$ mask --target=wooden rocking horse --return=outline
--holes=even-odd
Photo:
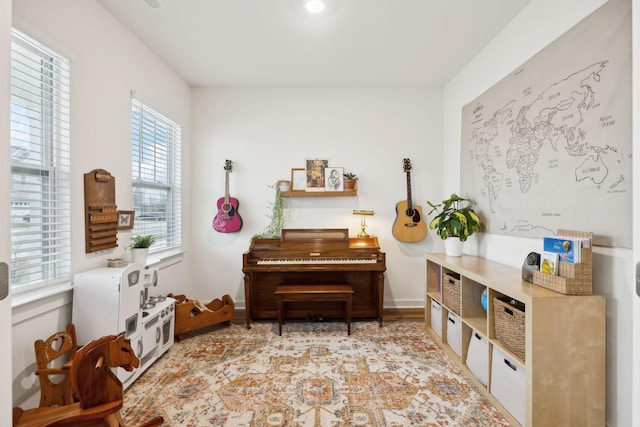
[[[42,407],[25,410],[14,408],[13,419],[13,427],[109,426],[125,427],[120,411],[124,396],[122,384],[110,368],[121,367],[129,371],[139,366],[139,360],[135,355],[128,339],[122,334],[118,336],[106,336],[89,343],[77,351],[70,372],[71,384],[79,402],[67,405],[52,407]],[[139,427],[147,427],[161,425],[164,421],[162,417],[158,416]]]

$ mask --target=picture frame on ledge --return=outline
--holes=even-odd
[[[322,159],[314,158],[316,159],[307,158],[305,161],[306,183],[306,191],[325,191],[325,168],[327,168],[329,163],[328,159]]]
[[[306,191],[306,175],[305,168],[291,168],[291,191]]]
[[[325,191],[335,191],[340,192],[344,191],[344,182],[343,175],[344,167],[326,167],[325,170]]]
[[[135,211],[129,211],[119,210],[117,217],[117,226],[118,230],[129,230],[133,229],[134,223]]]

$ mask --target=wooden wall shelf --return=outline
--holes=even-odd
[[[330,192],[322,191],[311,191],[291,190],[293,191],[281,192],[282,197],[357,197],[357,190],[347,191],[328,191]]]

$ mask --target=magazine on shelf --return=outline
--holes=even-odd
[[[567,236],[556,236],[554,237],[544,237],[543,247],[543,251],[557,253],[559,256],[560,261],[575,263],[581,263],[581,253],[583,247],[589,247],[590,243],[589,239]]]
[[[555,252],[543,251],[541,255],[540,270],[542,273],[554,275],[558,275],[558,270],[559,254]]]

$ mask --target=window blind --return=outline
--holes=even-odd
[[[10,123],[11,176],[10,181],[11,225],[11,285],[15,293],[68,280],[71,276],[70,261],[71,246],[70,233],[70,65],[67,59],[21,32],[12,28]]]
[[[156,237],[156,243],[150,247],[150,253],[168,249],[182,249],[181,232],[181,126],[133,98],[132,103],[132,204],[135,214],[133,235],[152,235]]]

